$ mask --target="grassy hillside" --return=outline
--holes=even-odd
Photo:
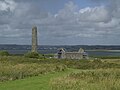
[[[67,70],[59,72],[55,72],[49,73],[45,75],[41,75],[34,77],[26,78],[21,80],[11,81],[5,82],[0,84],[0,90],[53,90],[50,88],[52,88],[50,84],[50,81],[55,78],[65,76],[71,73],[72,72],[76,72],[72,69],[67,69]],[[76,70],[77,73],[79,70]]]
[[[120,70],[118,69],[110,69],[102,70],[104,69],[99,69],[97,70],[92,70],[82,71],[76,74],[77,73],[72,73],[67,76],[56,78],[52,80],[51,81],[52,90],[120,90]]]
[[[64,64],[52,63],[48,63],[43,61],[45,60],[34,59],[22,57],[16,56],[3,56],[5,57],[0,57],[0,80],[1,82],[6,81],[11,81],[9,80],[13,81],[11,80],[22,79],[28,77],[37,76],[43,74],[45,74],[51,72],[63,71],[67,68],[66,67]]]
[[[120,63],[120,59],[107,59],[99,60],[101,59],[93,60],[66,60],[46,59],[40,59],[26,58],[22,56],[0,56],[0,90],[119,90],[120,88]]]

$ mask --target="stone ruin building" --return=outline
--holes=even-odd
[[[66,52],[62,47],[61,50],[60,48],[55,56],[55,58],[62,59],[88,59],[88,55],[81,47],[78,52]],[[37,52],[38,41],[37,40],[37,28],[35,25],[32,29],[32,50],[30,51],[35,52]]]
[[[78,52],[66,52],[62,47],[61,50],[60,48],[55,56],[55,58],[62,59],[88,59],[88,54],[83,50],[85,49],[80,48]]]

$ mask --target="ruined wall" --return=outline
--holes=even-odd
[[[83,55],[81,53],[75,52],[67,52],[64,54],[64,58],[71,59],[83,59]]]
[[[65,52],[64,49],[60,48],[62,49],[59,49],[58,53],[54,56],[57,57],[59,59],[88,59],[88,56],[86,52],[85,54],[85,52],[81,47],[78,52]]]

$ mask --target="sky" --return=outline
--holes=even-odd
[[[37,26],[38,30],[38,41],[39,45],[120,45],[120,0],[0,0],[0,44],[11,44],[30,45],[31,43],[31,36],[32,28],[33,26]]]

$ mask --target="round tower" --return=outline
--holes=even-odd
[[[37,52],[37,48],[38,44],[37,39],[37,27],[35,25],[32,29],[32,52]]]

